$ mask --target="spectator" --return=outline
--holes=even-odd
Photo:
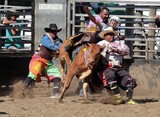
[[[158,28],[160,27],[160,16],[158,15],[156,16],[155,17],[155,23]]]
[[[16,11],[11,11],[13,12],[10,12],[8,20],[7,18],[4,18],[2,22],[5,26],[15,27],[11,29],[6,29],[6,36],[9,38],[6,38],[4,46],[7,48],[12,48],[17,49],[17,48],[21,49],[19,48],[24,48],[24,43],[23,43],[21,38],[19,37],[15,38],[10,36],[20,36],[21,30],[21,26],[16,24],[17,23],[18,23],[17,19],[19,16]]]
[[[51,98],[57,98],[59,93],[60,84],[61,78],[62,77],[59,69],[53,65],[52,61],[51,61],[54,55],[57,55],[59,50],[57,49],[62,45],[62,41],[57,35],[57,33],[61,31],[61,29],[58,29],[56,24],[50,24],[49,27],[44,29],[47,33],[43,35],[42,39],[38,48],[36,51],[36,52],[32,57],[31,61],[30,62],[29,69],[29,73],[27,77],[24,82],[24,93],[25,95],[25,90],[28,89],[31,84],[35,82],[40,82],[41,80],[40,75],[44,76],[49,80],[47,81],[52,82],[54,83],[53,92],[53,96],[52,94]]]
[[[124,56],[129,54],[129,47],[125,44],[120,41],[117,40],[117,41],[114,40],[114,36],[117,35],[117,32],[113,31],[113,28],[111,27],[109,27],[107,28],[98,35],[105,40],[101,40],[103,41],[98,42],[98,44],[105,48],[103,52],[102,51],[102,55],[105,59],[106,65],[105,63],[106,68],[104,71],[105,76],[107,83],[107,84],[112,91],[117,100],[117,103],[120,104],[123,102],[123,101],[120,94],[119,87],[126,91],[126,96],[127,98],[126,103],[130,104],[134,104],[137,105],[137,104],[132,98],[133,94],[133,90],[136,86],[136,82],[135,81],[123,67],[122,64],[123,55]]]

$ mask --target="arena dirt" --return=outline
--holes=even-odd
[[[49,87],[45,79],[40,83],[36,83],[35,88],[27,93],[27,96],[22,96],[21,93],[22,86],[22,82],[15,83],[14,85],[9,88],[6,88],[2,87],[0,91],[0,116],[3,117],[159,117],[160,113],[159,104],[160,106],[160,99],[159,94],[151,92],[151,89],[143,87],[144,88],[140,90],[139,86],[136,88],[134,98],[138,103],[139,101],[139,105],[127,105],[129,104],[113,105],[113,103],[111,103],[115,100],[112,98],[104,91],[103,90],[101,94],[89,94],[89,98],[90,102],[86,104],[87,103],[84,103],[83,97],[79,97],[76,93],[76,88],[77,90],[78,83],[77,79],[74,79],[68,91],[67,91],[63,100],[64,102],[63,104],[59,104],[56,99],[50,99],[50,97],[52,93],[52,83]],[[122,97],[125,99],[125,96]],[[123,96],[124,92],[122,92]],[[139,70],[141,69],[140,67]]]

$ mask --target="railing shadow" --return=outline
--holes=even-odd
[[[155,102],[159,102],[159,100],[158,99],[150,98],[152,99],[147,98],[145,99],[135,99],[136,102],[140,104],[150,103]]]
[[[10,94],[13,90],[13,88],[8,86],[4,86],[6,87],[1,87],[0,90],[0,96],[6,96]],[[1,100],[0,100],[1,103],[3,101]]]
[[[4,112],[0,112],[0,115],[6,115],[7,114],[8,116],[8,113]]]

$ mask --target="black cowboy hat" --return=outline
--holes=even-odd
[[[59,30],[56,24],[50,24],[48,29],[47,26],[44,30],[47,32],[59,32],[63,29],[61,27]]]

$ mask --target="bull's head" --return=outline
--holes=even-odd
[[[85,58],[85,60],[87,64],[87,66],[91,69],[92,69],[98,64],[101,54],[101,53],[103,50],[103,49],[100,45],[94,44],[87,44],[86,46],[86,50],[85,55],[86,53]]]

